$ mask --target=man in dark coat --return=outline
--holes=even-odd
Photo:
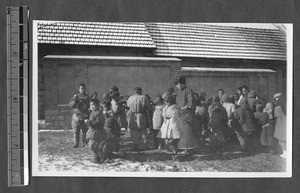
[[[255,139],[254,135],[257,125],[256,127],[256,122],[253,113],[249,107],[247,102],[246,101],[242,101],[239,107],[234,114],[235,118],[236,119],[238,124],[237,131],[237,136],[241,146],[242,146],[244,150],[253,150]]]
[[[79,146],[79,142],[80,132],[82,129],[82,140],[83,146],[87,145],[86,135],[87,131],[87,128],[84,122],[84,120],[88,119],[89,117],[89,108],[90,98],[88,94],[86,94],[86,85],[82,83],[82,84],[79,85],[79,94],[75,94],[71,99],[69,103],[69,106],[73,109],[73,113],[71,121],[71,125],[73,130],[74,149],[75,148]]]
[[[120,128],[124,128],[127,129],[127,125],[125,109],[124,107],[120,105],[120,97],[119,88],[117,86],[113,85],[110,89],[109,91],[111,98],[111,109],[113,110],[115,117],[118,121]]]
[[[177,94],[176,102],[181,109],[182,113],[182,125],[183,127],[181,132],[180,133],[180,140],[178,145],[179,149],[184,149],[184,154],[189,154],[193,149],[198,147],[199,143],[198,137],[199,135],[199,131],[197,128],[197,121],[195,116],[196,102],[194,98],[194,95],[193,90],[186,86],[186,78],[181,76],[175,80],[174,83],[178,89],[178,96]]]

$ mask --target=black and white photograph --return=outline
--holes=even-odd
[[[293,55],[293,25],[289,23],[196,23],[126,22],[94,22],[33,20],[33,35],[32,144],[32,176],[150,177],[182,177],[205,178],[236,177],[262,177],[267,178],[292,176],[292,159]]]

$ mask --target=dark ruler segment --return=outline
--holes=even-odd
[[[28,185],[29,181],[28,154],[28,7],[7,7],[7,105],[8,151],[8,186],[10,187]]]

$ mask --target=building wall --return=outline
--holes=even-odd
[[[43,62],[44,76],[44,91],[45,95],[44,100],[44,108],[39,108],[39,111],[43,111],[45,117],[46,129],[70,129],[71,110],[68,104],[60,103],[58,96],[69,96],[68,100],[77,93],[78,85],[81,83],[85,83],[88,89],[87,93],[91,94],[97,90],[100,100],[105,91],[107,91],[112,84],[119,86],[121,94],[131,94],[134,87],[137,86],[141,86],[145,92],[145,95],[148,91],[152,98],[158,93],[155,92],[159,86],[162,90],[158,91],[160,94],[164,90],[173,85],[173,80],[179,76],[181,68],[180,64],[180,60],[161,60],[157,59],[145,60],[135,60],[129,59],[125,60],[119,59],[107,59],[103,60],[99,59],[66,59],[44,58]],[[60,95],[57,91],[61,90],[59,81],[60,65],[70,65],[74,71],[74,80],[69,84],[73,86],[73,92],[69,92],[64,95]],[[128,77],[127,76],[121,77],[123,75],[129,74],[134,75],[137,71],[140,72],[144,72],[146,74]],[[106,73],[106,78],[101,81],[101,77],[93,81],[90,81],[98,76],[96,76],[97,74],[102,75]],[[127,80],[128,88],[123,89],[124,81]],[[115,68],[119,73],[113,73]],[[163,76],[164,81],[160,81]],[[130,89],[127,93],[124,91]],[[121,70],[128,70],[126,71],[119,71]],[[140,81],[142,85],[139,85]]]
[[[59,44],[38,44],[38,101],[39,109],[45,109],[44,75],[44,71],[43,60],[44,56],[49,55],[68,55],[103,56],[139,56],[143,57],[153,55],[153,49],[145,48],[132,48],[118,47],[98,46],[76,45],[77,46],[71,45]],[[44,111],[39,111],[38,115],[39,119],[45,119]],[[80,82],[80,79],[77,79],[77,82]],[[77,73],[85,73],[83,71]],[[79,68],[78,66],[75,68]],[[82,76],[84,75],[79,75]]]
[[[269,78],[266,79],[266,76],[269,77],[269,75],[263,74],[242,74],[238,75],[232,74],[234,76],[243,76],[238,80],[241,82],[233,82],[231,87],[235,87],[234,89],[235,91],[237,85],[241,86],[245,85],[242,83],[247,83],[247,85],[254,90],[255,89],[260,92],[262,92],[262,87],[257,86],[268,81],[270,85],[269,88],[269,97],[278,92],[286,93],[286,88],[287,84],[286,79],[286,73],[287,65],[286,61],[281,61],[259,60],[233,59],[223,59],[201,58],[179,58],[183,60],[181,63],[183,67],[202,67],[225,68],[242,68],[265,69],[270,69],[276,71],[275,75],[273,75]],[[248,82],[245,82],[244,76],[248,77]],[[227,87],[226,83],[223,84]],[[213,89],[217,91],[217,88]],[[223,76],[228,76],[227,74]],[[202,88],[198,89],[203,90]],[[215,74],[211,74],[212,76]],[[230,84],[230,79],[229,82]],[[212,91],[207,91],[210,92]]]
[[[90,46],[59,45],[45,44],[39,44],[38,51],[39,64],[38,67],[39,72],[38,77],[38,95],[39,109],[45,109],[45,101],[47,97],[45,91],[43,57],[47,55],[84,55],[107,56],[141,56],[143,57],[148,56],[155,57],[153,54],[153,49],[131,48]],[[184,66],[207,67],[224,68],[228,67],[233,68],[257,68],[272,69],[276,71],[275,81],[273,76],[271,80],[265,80],[273,83],[276,82],[276,84],[271,86],[272,87],[270,95],[276,92],[281,92],[286,93],[286,61],[279,61],[257,60],[235,59],[197,58],[179,58],[182,60],[181,65]],[[81,82],[83,82],[87,79],[88,73],[87,69],[84,69],[80,64],[74,67],[76,72],[76,78],[73,85],[77,85]],[[241,83],[255,84],[255,78],[249,79],[248,78],[248,82],[243,82],[244,78],[240,79]],[[39,119],[45,119],[45,115],[43,111],[39,111]],[[260,81],[264,82],[262,77]],[[235,83],[238,81],[232,81]],[[261,84],[258,81],[257,84]],[[237,87],[235,85],[231,87]]]
[[[183,75],[187,77],[187,83],[194,91],[199,93],[202,92],[206,92],[208,98],[217,95],[218,91],[220,88],[224,89],[226,94],[233,94],[239,86],[247,85],[250,90],[255,90],[259,96],[268,100],[269,100],[276,91],[276,73],[252,73],[246,72],[248,73],[240,72],[182,72]]]

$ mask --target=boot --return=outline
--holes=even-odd
[[[73,136],[74,145],[72,146],[75,148],[79,147],[79,134],[78,133],[74,133]]]

